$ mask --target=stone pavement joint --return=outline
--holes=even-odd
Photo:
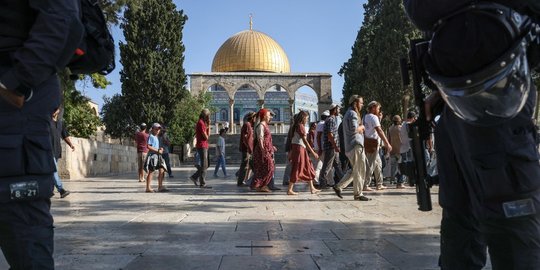
[[[57,195],[52,200],[52,211],[55,221],[55,263],[57,269],[122,269],[127,270],[166,269],[304,269],[438,269],[440,209],[437,198],[437,188],[432,188],[433,212],[421,212],[417,210],[414,188],[398,189],[364,193],[373,201],[364,202],[354,201],[351,188],[343,191],[344,199],[339,199],[331,189],[312,196],[306,183],[295,185],[298,196],[288,196],[285,189],[267,194],[254,192],[245,187],[237,187],[235,178],[209,178],[208,183],[213,189],[198,189],[188,178],[195,170],[191,165],[173,169],[175,178],[165,180],[169,193],[145,193],[145,183],[139,183],[135,174],[64,181],[65,185],[73,194],[61,200]],[[284,168],[278,165],[276,183],[280,183]],[[8,269],[5,260],[0,255],[0,269]],[[228,167],[233,176],[238,167]]]

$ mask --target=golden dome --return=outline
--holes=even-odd
[[[266,34],[252,30],[245,30],[234,35],[225,41],[218,50],[213,60],[212,68],[212,72],[250,72],[248,71],[263,72],[288,73],[290,69],[288,58],[281,46]]]

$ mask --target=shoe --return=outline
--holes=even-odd
[[[339,188],[333,187],[333,189],[335,193],[339,198],[343,199],[343,196],[341,194],[341,190]]]
[[[268,193],[272,191],[266,186],[262,186],[264,187],[257,188],[257,191],[262,192],[266,192]]]
[[[363,191],[373,191],[373,189],[369,187],[365,187],[364,186]]]
[[[144,191],[147,193],[155,193],[155,190],[151,189],[149,190]]]
[[[216,174],[214,174],[214,178],[218,178],[218,175]]]
[[[383,185],[378,185],[376,189],[379,190],[385,190],[387,187]]]
[[[282,189],[277,187],[273,186],[275,187],[270,187],[269,189],[273,191],[280,190]]]
[[[63,198],[67,197],[70,193],[68,190],[62,189],[58,192],[60,192],[60,197]]]
[[[405,185],[401,184],[397,184],[396,187],[396,189],[405,189],[406,188]]]
[[[188,178],[196,185],[194,186],[199,186],[198,180],[194,178],[190,177]]]
[[[205,184],[206,185],[201,185],[198,187],[205,189],[211,189],[212,187]]]
[[[169,178],[174,178],[174,176],[173,175],[169,175]]]
[[[354,198],[354,200],[359,201],[370,201],[371,199],[363,195],[357,196],[359,195],[355,195]]]
[[[166,188],[162,188],[157,190],[159,191],[157,192],[168,192],[171,191]]]
[[[324,190],[326,190],[330,188],[330,186],[326,185],[321,185],[320,184],[319,189]]]

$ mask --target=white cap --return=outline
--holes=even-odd
[[[329,110],[331,110],[337,107],[341,107],[337,104],[336,103],[332,103],[329,108]]]
[[[329,110],[325,110],[322,114],[324,116],[330,116],[330,114]]]

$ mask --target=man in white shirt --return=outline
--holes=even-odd
[[[364,184],[364,191],[373,191],[369,186],[371,182],[371,177],[373,173],[376,181],[377,190],[382,190],[387,188],[383,185],[382,162],[379,155],[379,143],[378,145],[379,137],[383,142],[388,154],[392,149],[392,148],[381,127],[380,121],[378,116],[382,105],[376,101],[372,101],[367,105],[368,114],[364,117],[365,134],[364,132],[365,142],[365,147],[367,163],[366,170],[366,180]],[[372,145],[376,145],[372,148],[368,145]]]

